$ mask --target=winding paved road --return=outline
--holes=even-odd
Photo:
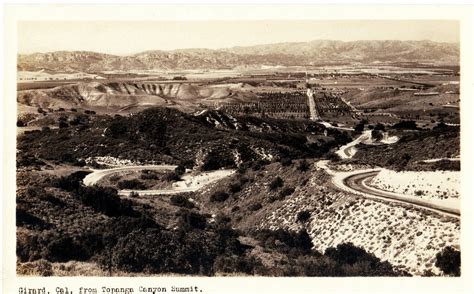
[[[375,170],[373,171],[366,171],[359,173],[349,175],[342,180],[342,184],[347,188],[344,190],[350,189],[356,191],[358,195],[362,195],[368,198],[372,198],[381,199],[387,201],[409,204],[421,208],[435,212],[451,216],[456,218],[460,218],[460,209],[443,205],[440,201],[428,199],[423,199],[416,196],[409,196],[395,193],[378,189],[367,185],[367,182],[378,174],[380,170]]]

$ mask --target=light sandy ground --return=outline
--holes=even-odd
[[[355,130],[353,128],[343,127],[338,127],[334,126],[328,122],[320,121],[322,122],[318,122],[323,125],[327,128],[339,129],[340,130],[351,131]]]
[[[382,169],[378,175],[368,182],[369,185],[380,189],[402,194],[415,195],[425,199],[444,199],[449,200],[454,198],[459,200],[460,192],[460,171],[406,171],[398,172],[386,169]]]
[[[182,181],[177,181],[179,182],[174,183],[172,189],[174,190],[191,189],[194,191],[198,190],[203,187],[209,184],[229,176],[233,174],[236,170],[232,170],[226,169],[228,170],[219,170],[207,172],[203,172],[196,175],[187,174],[182,177]]]
[[[399,139],[399,137],[395,136],[389,136],[387,131],[383,133],[383,138],[378,142],[385,144],[391,144],[396,143]]]

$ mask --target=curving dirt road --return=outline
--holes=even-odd
[[[236,170],[215,170],[217,171],[203,172],[195,175],[187,174],[184,175],[181,180],[173,184],[171,188],[167,189],[151,190],[119,190],[118,195],[128,196],[133,192],[139,195],[166,195],[196,191],[210,184],[226,177],[234,173]],[[144,166],[127,166],[101,170],[95,170],[84,178],[83,182],[86,186],[90,186],[96,184],[104,177],[118,172],[125,171],[156,170],[163,170],[172,171],[177,167],[173,165],[146,165]]]
[[[366,130],[358,137],[354,140],[347,144],[340,147],[340,148],[336,153],[340,158],[345,159],[352,158],[355,154],[357,151],[356,145],[360,144],[361,143],[366,143],[371,141],[372,139],[372,135],[371,130]]]
[[[348,175],[341,180],[346,189],[354,190],[358,195],[362,195],[368,198],[373,198],[408,204],[442,214],[448,215],[456,218],[460,218],[460,209],[455,207],[446,206],[440,201],[429,199],[423,199],[416,196],[411,196],[399,194],[378,189],[367,185],[367,182],[379,173],[379,170],[367,171]]]
[[[177,166],[173,165],[146,165],[142,166],[126,166],[114,168],[99,170],[93,170],[93,172],[89,174],[83,179],[83,183],[87,186],[90,186],[95,184],[99,181],[106,176],[111,175],[118,172],[125,171],[129,171],[152,170],[165,170],[170,171],[174,170]]]

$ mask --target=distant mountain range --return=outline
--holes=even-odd
[[[122,56],[84,51],[63,51],[18,55],[18,62],[17,69],[21,71],[30,71],[47,70],[59,72],[78,71],[89,72],[141,70],[192,69],[227,69],[245,67],[258,67],[263,65],[278,66],[304,66],[337,63],[351,63],[355,62],[370,63],[378,61],[383,62],[433,62],[439,64],[459,64],[459,43],[443,43],[431,41],[397,41],[393,40],[379,41],[358,41],[348,42],[329,40],[318,40],[316,41],[271,44],[243,47],[237,47],[213,50],[209,49],[184,49],[168,51],[153,50],[127,56]]]

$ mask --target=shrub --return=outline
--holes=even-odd
[[[460,252],[453,248],[449,246],[450,247],[445,247],[442,251],[436,254],[436,259],[435,266],[439,268],[446,274],[456,276],[460,276],[461,256]]]
[[[305,210],[298,212],[297,217],[297,221],[300,222],[306,222],[310,219],[311,215],[311,214],[308,210]]]
[[[269,190],[271,191],[275,190],[280,187],[282,187],[284,182],[283,181],[278,175],[275,179],[270,182],[269,186]]]
[[[292,164],[292,159],[288,157],[284,157],[280,159],[282,160],[280,161],[282,166],[288,166]]]
[[[385,130],[385,126],[383,124],[379,123],[377,123],[374,128],[374,130],[386,131]]]
[[[375,129],[371,131],[372,138],[376,140],[380,140],[383,139],[383,133],[379,130],[375,130]]]
[[[261,203],[253,203],[255,204],[251,204],[249,207],[250,212],[251,211],[255,211],[259,210],[263,207]]]
[[[68,123],[67,123],[63,121],[59,121],[59,128],[67,128],[69,126]]]
[[[157,180],[158,178],[157,174],[150,170],[143,170],[141,174],[140,175],[140,179],[145,180]]]
[[[298,166],[297,169],[298,170],[302,172],[306,172],[310,167],[309,163],[305,160],[301,161],[300,162]]]
[[[85,176],[91,172],[83,171],[79,171],[73,173],[68,176],[64,176],[53,180],[52,186],[68,191],[72,191],[76,190],[82,185],[82,181]]]
[[[397,129],[417,129],[417,126],[415,121],[408,121],[404,120],[406,121],[401,121],[393,125],[392,128]]]
[[[74,196],[80,200],[86,205],[92,207],[95,211],[103,213],[109,216],[118,216],[123,215],[132,216],[136,216],[137,214],[132,208],[132,203],[128,200],[122,200],[117,194],[117,190],[112,188],[95,186],[89,187],[83,187],[81,186],[75,191]]]
[[[178,165],[175,169],[174,171],[177,176],[180,177],[185,173],[185,167],[182,165]]]
[[[172,204],[179,207],[183,207],[191,209],[195,207],[193,203],[188,200],[185,196],[181,195],[173,195],[170,199],[171,204]]]
[[[295,190],[295,188],[293,187],[286,187],[282,189],[279,193],[280,198],[283,198],[292,194]]]
[[[210,196],[210,201],[213,202],[222,202],[228,199],[229,198],[229,194],[223,191],[217,191]]]
[[[385,276],[408,275],[404,272],[396,273],[388,262],[381,262],[379,258],[359,247],[354,246],[352,243],[343,243],[334,248],[327,248],[324,255],[334,260],[340,268],[338,271],[337,275],[344,276]]]
[[[170,173],[166,173],[164,177],[164,180],[169,182],[173,182],[178,181],[180,180],[180,176],[179,176],[174,172],[168,172]]]
[[[425,193],[421,190],[417,190],[416,192],[415,190],[415,195],[418,196],[423,196],[424,194]]]
[[[259,262],[253,257],[248,258],[241,256],[233,254],[234,255],[222,255],[217,257],[214,263],[213,268],[214,272],[221,273],[239,273],[252,274],[255,267]]]
[[[298,250],[302,253],[306,253],[310,251],[313,245],[311,239],[308,234],[306,230],[301,230],[298,232],[288,231],[281,229],[276,230],[262,230],[256,231],[252,233],[255,239],[259,240],[263,247],[272,248],[278,247],[282,251],[287,251],[293,248]],[[280,242],[275,242],[278,240]]]
[[[146,189],[145,185],[140,181],[137,179],[134,179],[130,180],[123,180],[119,182],[118,183],[117,185],[119,189],[131,189],[142,190]]]
[[[357,133],[361,133],[364,129],[365,125],[364,122],[360,121],[362,122],[359,122],[356,126],[355,124],[354,131]]]
[[[241,182],[234,182],[230,184],[228,188],[231,193],[236,193],[241,191],[241,184],[242,186]]]
[[[181,210],[179,213],[179,222],[181,226],[184,230],[197,229],[204,230],[206,227],[207,221],[205,216],[195,212],[187,210]]]

